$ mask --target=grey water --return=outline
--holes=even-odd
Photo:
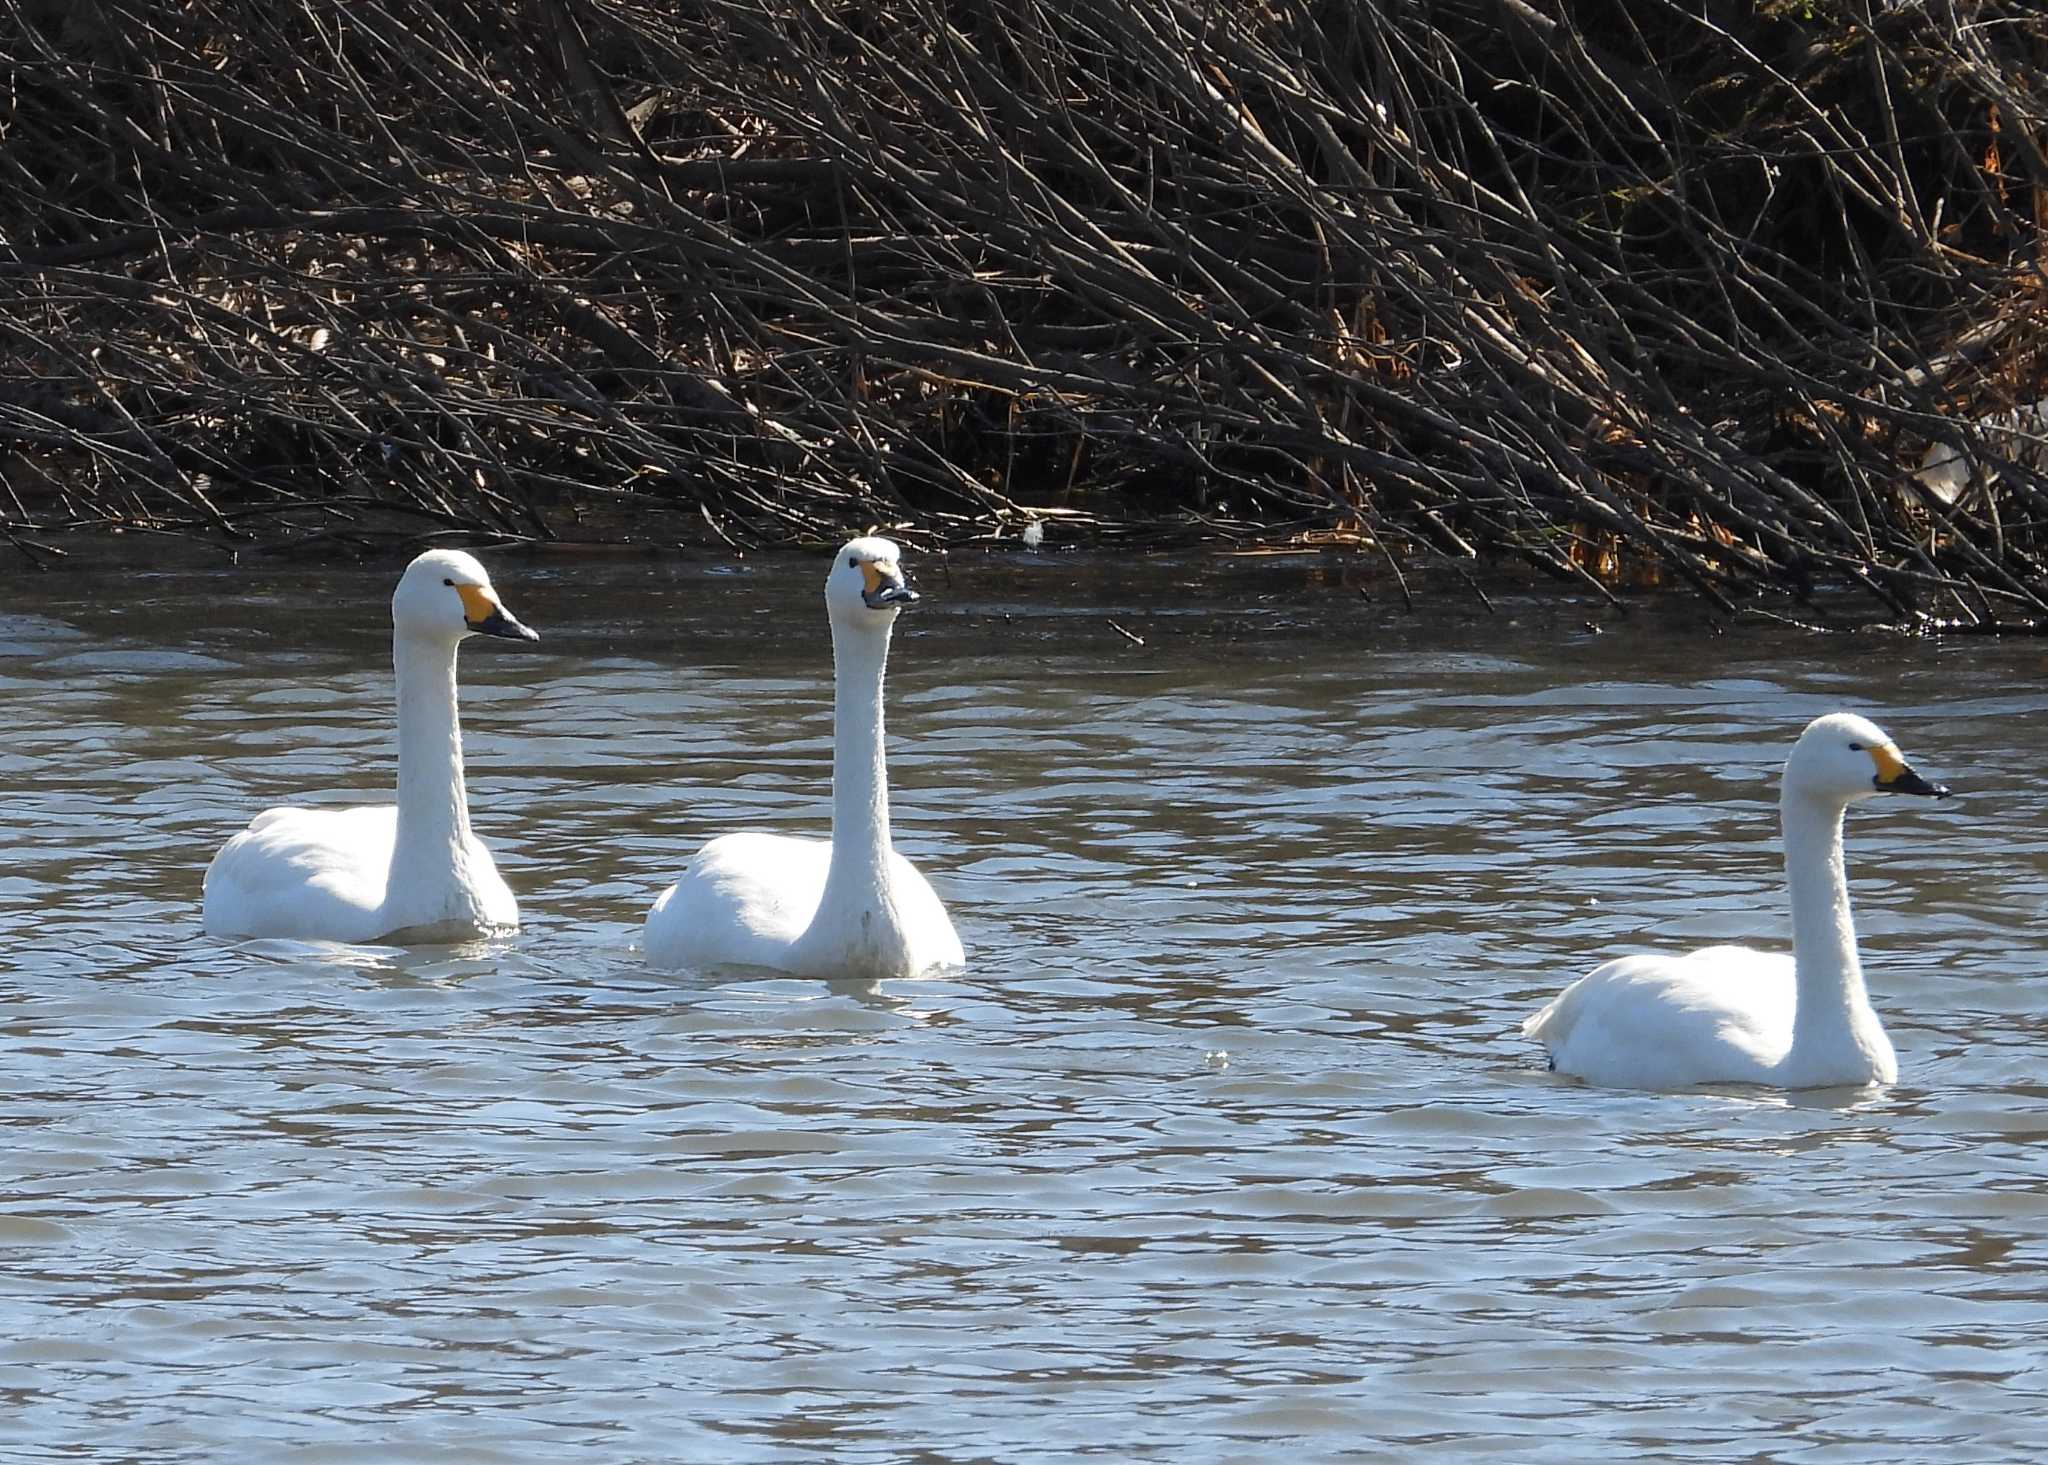
[[[412,949],[206,940],[197,913],[211,851],[268,804],[389,797],[388,601],[396,567],[114,565],[0,579],[0,1459],[178,1462],[1261,1459],[1973,1461],[2048,1455],[2048,874],[2043,646],[1809,634],[1646,600],[1625,616],[1547,592],[1366,599],[1320,561],[912,560],[927,600],[898,625],[889,706],[896,840],[946,898],[971,952],[965,971],[871,985],[643,968],[638,923],[698,842],[736,828],[825,833],[831,716],[819,560],[580,560],[486,555],[507,604],[545,637],[531,648],[472,640],[462,658],[472,814],[522,901],[524,929],[488,944]],[[1775,833],[1775,772],[1800,725],[1837,706],[1872,714],[1956,801],[1874,801],[1850,814],[1849,861],[1869,981],[1901,1057],[1889,1091],[1616,1093],[1550,1075],[1516,1023],[1577,973],[1624,950],[1787,938]]]

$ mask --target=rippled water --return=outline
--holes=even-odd
[[[822,832],[829,763],[820,559],[745,566],[497,558],[498,584],[541,645],[470,644],[462,660],[475,820],[520,895],[528,925],[503,944],[412,950],[211,943],[198,931],[199,878],[213,849],[256,810],[287,797],[358,798],[389,787],[388,569],[74,572],[0,579],[0,1135],[0,1458],[180,1461],[442,1461],[1262,1459],[1977,1461],[2048,1453],[2048,1124],[2041,646],[1717,630],[1680,610],[1645,607],[1626,620],[1541,598],[1442,596],[1418,616],[1284,564],[1089,565],[1051,558],[915,567],[929,600],[901,625],[891,680],[897,837],[949,900],[972,954],[965,973],[864,987],[750,975],[649,973],[633,950],[644,909],[698,841],[739,826]],[[1638,944],[1783,938],[1772,777],[1800,723],[1837,705],[1869,711],[1962,800],[1854,812],[1849,851],[1871,985],[1900,1053],[1902,1083],[1886,1092],[1610,1094],[1548,1075],[1516,1022],[1589,963]]]

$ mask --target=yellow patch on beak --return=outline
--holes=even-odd
[[[458,585],[454,587],[462,602],[466,621],[472,626],[480,625],[502,610],[499,603],[487,588],[470,585]]]
[[[1879,785],[1888,785],[1907,771],[1907,765],[1895,744],[1888,743],[1868,749],[1877,771],[1876,780]]]
[[[882,587],[882,578],[876,562],[862,561],[859,566],[864,582],[864,592],[871,596]]]

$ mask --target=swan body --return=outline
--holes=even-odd
[[[456,655],[460,641],[472,633],[527,640],[538,637],[503,609],[481,564],[465,553],[436,549],[416,558],[401,577],[393,602],[399,769],[396,805],[332,808],[276,807],[262,813],[218,851],[205,874],[203,909],[204,929],[214,938],[275,937],[354,943],[402,934],[416,940],[459,939],[518,927],[517,902],[469,824],[456,696]]]
[[[1863,983],[1844,870],[1841,826],[1847,805],[1885,792],[1946,798],[1948,789],[1926,782],[1907,765],[1891,739],[1869,721],[1849,714],[1831,714],[1811,722],[1793,748],[1781,784],[1781,816],[1794,936],[1792,956],[1719,945],[1680,956],[1637,954],[1605,963],[1574,983],[1522,1025],[1547,1048],[1553,1069],[1596,1084],[1637,1089],[1673,1089],[1728,1082],[1799,1088],[1892,1083],[1898,1074],[1895,1053]]]
[[[835,558],[825,586],[836,668],[832,838],[818,841],[751,832],[723,836],[703,845],[681,878],[657,899],[646,920],[642,944],[649,963],[664,969],[726,965],[763,966],[807,976],[878,978],[907,976],[964,962],[964,949],[942,903],[927,880],[891,845],[884,746],[883,686],[890,631],[901,607],[919,598],[903,581],[898,546],[886,539],[867,537],[849,542]]]
[[[700,849],[682,879],[660,896],[648,918],[645,944],[650,960],[660,966],[756,965],[810,975],[900,976],[964,963],[964,950],[940,899],[923,874],[893,849],[888,855],[888,878],[871,893],[826,907],[833,842],[745,832],[715,838]]]

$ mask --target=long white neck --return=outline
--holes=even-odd
[[[826,885],[827,903],[836,890],[849,896],[886,889],[891,844],[884,734],[884,678],[891,631],[844,630],[835,620],[832,627],[835,670],[835,693],[832,852]]]
[[[394,635],[394,665],[397,689],[398,773],[396,833],[386,903],[419,913],[421,919],[440,919],[466,887],[467,853],[470,837],[456,687],[456,641],[439,641]]]
[[[843,629],[835,619],[832,625],[835,671],[834,763],[832,837],[828,871],[818,910],[799,944],[812,960],[851,973],[901,970],[908,941],[892,887],[892,860],[884,738],[884,678],[890,635],[888,627],[877,630]]]
[[[1854,1043],[1866,1022],[1873,1021],[1861,970],[1844,868],[1842,836],[1844,809],[1787,788],[1780,799],[1786,870],[1792,909],[1797,991],[1792,1050],[1796,1054],[1844,1042]]]

